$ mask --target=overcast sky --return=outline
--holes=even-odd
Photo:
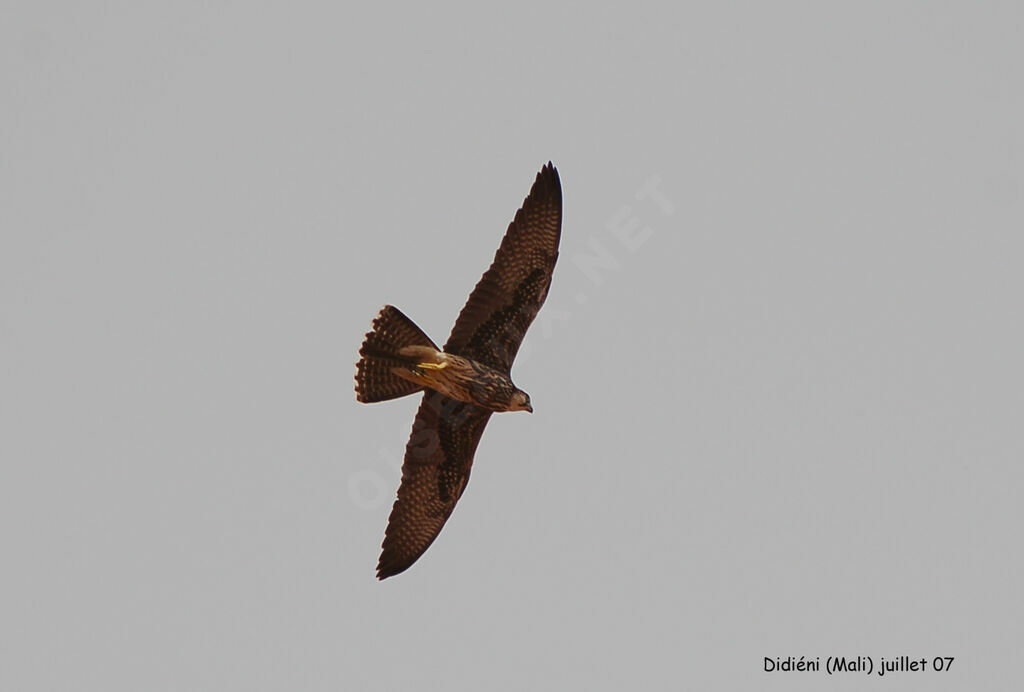
[[[859,656],[927,658],[929,671],[895,673],[889,689],[1010,689],[1024,641],[1020,546],[1024,406],[1023,239],[1024,10],[1012,3],[760,3],[618,10],[521,3],[498,10],[444,5],[6,2],[0,13],[0,546],[0,688],[7,690],[269,690],[864,689],[864,673],[765,673],[763,658]],[[382,305],[395,304],[441,344],[540,168],[552,159],[565,190],[562,250],[548,300],[511,373],[537,412],[495,415],[482,439],[467,491],[435,545],[407,572],[379,584],[373,576],[417,399],[358,405],[352,380],[361,338]],[[938,656],[955,656],[950,673],[930,670]]]

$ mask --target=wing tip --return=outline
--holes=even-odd
[[[386,553],[382,553],[376,571],[376,577],[378,582],[401,573],[407,570],[415,561],[405,564],[386,559]]]
[[[533,185],[527,199],[534,198],[546,198],[550,200],[556,200],[560,205],[562,194],[559,172],[550,160],[541,169],[537,174]]]
[[[557,169],[550,160],[540,170],[537,175],[537,180],[539,181],[543,178],[550,178],[556,182],[560,182],[559,174]]]

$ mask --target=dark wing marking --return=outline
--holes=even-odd
[[[558,252],[562,215],[562,199],[560,181],[556,170],[550,162],[539,172],[528,196],[510,224],[491,266],[478,282],[457,320],[443,350],[479,361],[508,374],[527,329],[532,322],[546,298]]]
[[[440,532],[468,483],[473,457],[491,412],[467,403],[456,401],[433,391],[427,391],[416,416],[402,467],[402,479],[387,527],[377,571],[378,580],[403,572],[424,553]]]

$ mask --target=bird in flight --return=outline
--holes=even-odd
[[[476,449],[492,412],[533,410],[529,395],[511,382],[510,369],[524,336],[546,298],[558,253],[562,215],[561,185],[557,171],[549,161],[537,175],[530,192],[508,228],[490,268],[482,276],[459,315],[445,345],[440,350],[420,328],[394,306],[385,306],[374,320],[360,349],[355,378],[357,401],[368,403],[389,400],[424,391],[405,452],[401,482],[388,523],[377,570],[379,580],[407,570],[435,540],[465,489]]]

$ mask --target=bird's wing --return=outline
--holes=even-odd
[[[444,347],[444,351],[467,357],[508,373],[527,329],[532,322],[546,298],[558,252],[562,215],[562,195],[558,172],[549,161],[538,174],[528,196],[510,224],[491,266],[477,284],[460,314]]]
[[[422,555],[438,535],[466,487],[475,451],[491,412],[467,403],[451,399],[433,391],[427,391],[416,416],[402,467],[402,479],[387,527],[377,571],[378,580],[403,572]]]

